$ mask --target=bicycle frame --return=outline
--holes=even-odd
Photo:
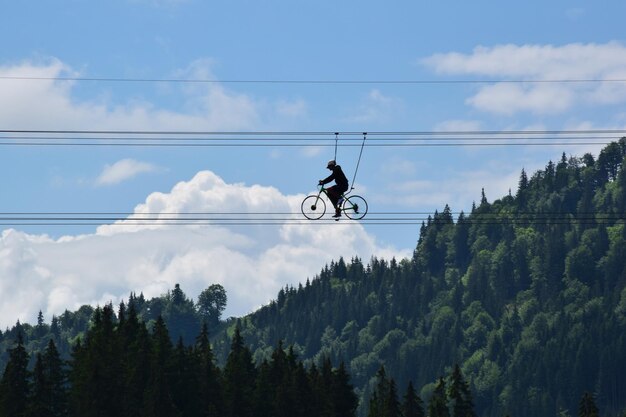
[[[307,196],[302,202],[301,209],[304,215],[311,220],[316,220],[320,218],[324,215],[326,208],[326,204],[322,196],[323,193],[330,200],[327,189],[323,184],[318,184],[318,193]],[[363,218],[367,212],[367,202],[361,197],[357,195],[352,195],[348,196],[349,192],[340,194],[339,209],[349,218],[355,220],[359,220]]]
[[[330,200],[327,189],[328,188],[324,187],[324,184],[319,184],[318,187],[319,190],[318,195],[318,199],[321,198],[321,194],[324,193],[329,200]],[[339,199],[345,201],[346,199],[347,194],[349,194],[350,191],[346,192],[348,193],[344,193],[341,194]]]

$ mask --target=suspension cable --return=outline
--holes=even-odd
[[[367,135],[367,132],[363,132],[363,139],[358,159],[353,178],[351,185],[351,189],[349,190],[353,190],[355,188],[354,185],[354,181],[355,181],[363,151]]]

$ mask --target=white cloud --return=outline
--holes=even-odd
[[[471,75],[516,80],[599,80],[622,79],[626,76],[626,47],[617,41],[603,44],[586,44],[574,43],[561,46],[545,45],[500,45],[492,47],[477,46],[469,55],[456,52],[431,55],[420,62],[441,74],[460,75]],[[479,88],[479,92],[466,102],[483,111],[505,114],[511,114],[522,111],[529,111],[539,113],[561,113],[577,105],[626,103],[626,85],[622,83],[510,83],[497,83]]]
[[[110,185],[117,184],[132,178],[142,173],[146,173],[155,171],[158,168],[152,164],[131,159],[123,159],[111,165],[106,165],[101,173],[96,180],[96,185]]]
[[[390,258],[408,256],[411,251],[379,246],[374,238],[360,225],[346,221],[325,225],[313,222],[290,224],[285,220],[292,215],[272,213],[293,213],[294,219],[301,219],[299,212],[303,195],[284,195],[274,188],[260,185],[229,184],[212,172],[202,171],[188,181],[179,182],[167,193],[156,192],[149,195],[144,202],[136,207],[132,216],[116,225],[101,226],[92,234],[52,239],[46,236],[32,235],[15,230],[5,230],[0,237],[0,327],[11,325],[17,320],[32,322],[41,308],[47,318],[86,303],[94,304],[124,300],[131,291],[142,292],[148,297],[158,296],[179,283],[188,296],[195,297],[211,283],[221,283],[228,290],[229,302],[226,315],[240,315],[251,311],[275,297],[278,290],[288,284],[296,284],[314,276],[327,263],[342,256],[349,258],[359,256],[367,262],[372,255]],[[184,213],[216,213],[214,217],[239,219],[236,223],[254,218],[277,218],[277,224],[272,226],[226,224],[207,226],[171,226],[162,220],[150,225],[133,225],[133,220],[149,213],[151,217],[185,218]]]
[[[44,63],[25,62],[17,65],[7,66],[0,66],[0,76],[21,77],[34,77],[39,79],[22,81],[0,82],[0,124],[13,129],[54,129],[65,130],[69,124],[76,130],[123,130],[144,129],[149,125],[151,130],[217,130],[244,129],[257,125],[259,118],[259,104],[246,95],[229,91],[219,84],[208,83],[202,88],[196,85],[192,90],[189,86],[182,86],[185,93],[183,107],[187,112],[170,111],[157,108],[152,104],[138,99],[120,104],[114,104],[104,101],[78,101],[72,97],[74,82],[54,80],[54,78],[80,75],[57,59],[51,59]],[[199,60],[177,74],[182,78],[212,78],[210,74],[211,60]]]
[[[540,87],[524,86],[517,84],[508,84],[499,83],[482,88],[481,91],[471,98],[467,99],[467,103],[481,110],[499,114],[511,115],[521,111],[528,111],[543,114],[557,114],[566,110],[571,107],[575,99],[573,92],[569,89],[561,85],[549,85]]]

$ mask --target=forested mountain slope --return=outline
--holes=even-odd
[[[517,191],[490,203],[484,194],[470,213],[454,216],[448,205],[423,223],[412,259],[398,260],[338,260],[323,268],[318,276],[297,288],[285,288],[272,303],[238,321],[244,338],[259,360],[267,356],[280,338],[287,345],[294,345],[301,358],[316,360],[328,355],[334,363],[344,360],[357,388],[367,398],[374,376],[382,363],[400,388],[412,381],[423,399],[429,398],[437,378],[449,372],[457,362],[470,382],[479,416],[554,416],[567,409],[574,415],[582,393],[592,392],[603,415],[614,415],[626,409],[626,169],[626,137],[604,148],[598,156],[566,157],[529,176],[522,170]],[[225,358],[231,338],[225,331],[215,336],[216,355]]]
[[[360,415],[366,415],[370,394],[381,387],[376,375],[382,364],[401,394],[411,381],[425,403],[436,397],[443,376],[452,374],[456,363],[470,382],[478,416],[535,416],[574,415],[584,392],[592,392],[603,417],[626,414],[626,160],[626,137],[606,147],[598,156],[566,157],[529,176],[522,170],[517,191],[491,203],[484,194],[470,213],[455,215],[447,206],[423,224],[411,260],[340,259],[323,268],[318,276],[297,287],[281,289],[275,301],[244,318],[218,322],[226,300],[222,286],[212,285],[201,294],[197,302],[188,299],[178,285],[165,295],[148,300],[132,294],[129,300],[149,330],[162,318],[172,340],[193,344],[203,322],[208,323],[218,364],[224,367],[237,323],[247,345],[251,345],[257,365],[270,358],[281,341],[307,363],[344,363],[361,398]],[[36,325],[18,323],[0,334],[0,370],[4,371],[10,352],[20,335],[33,367],[37,352],[44,352],[52,338],[62,358],[69,359],[78,342],[94,327],[94,307],[84,306],[75,312],[67,311],[46,324],[41,316]]]

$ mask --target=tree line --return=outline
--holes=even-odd
[[[128,309],[122,304],[116,319],[111,304],[95,310],[92,325],[83,343],[79,338],[70,361],[62,360],[52,338],[43,352],[38,352],[32,370],[28,365],[29,359],[20,334],[14,347],[8,350],[9,360],[0,380],[0,416],[13,417],[127,416],[236,417],[355,417],[358,400],[343,362],[336,368],[332,367],[330,359],[326,358],[317,366],[313,364],[307,368],[295,355],[292,346],[286,352],[280,340],[270,358],[254,365],[251,351],[245,346],[239,328],[235,328],[227,361],[223,369],[216,366],[205,323],[192,346],[185,346],[180,338],[176,346],[172,345],[163,319],[158,318],[151,333],[139,319],[132,303]],[[448,378],[439,378],[426,408],[410,381],[401,403],[398,398],[396,381],[387,375],[383,366],[377,371],[375,387],[368,404],[367,417],[476,417],[471,389],[457,364]],[[579,404],[579,417],[600,417],[592,395],[585,393]]]
[[[152,328],[158,317],[162,318],[168,329],[173,343],[177,342],[180,337],[186,345],[193,344],[202,323],[206,323],[210,334],[219,327],[222,313],[227,303],[227,293],[221,284],[212,284],[200,292],[195,302],[184,293],[179,284],[175,284],[174,288],[159,296],[148,299],[142,294],[130,293],[127,304],[132,303],[140,320],[146,322],[147,327]],[[31,363],[35,358],[34,353],[43,351],[52,338],[62,358],[68,359],[78,338],[83,337],[91,324],[95,309],[87,304],[74,311],[66,311],[59,315],[53,315],[49,324],[45,322],[42,312],[38,314],[37,322],[33,325],[17,321],[15,325],[0,332],[0,373],[5,368],[8,358],[8,352],[20,334],[26,350],[31,354]]]
[[[43,352],[37,352],[33,367],[29,367],[29,356],[19,334],[15,346],[8,350],[9,359],[0,381],[0,417],[75,417],[118,416],[173,417],[288,417],[347,417],[354,416],[358,401],[344,364],[334,368],[329,359],[307,367],[296,356],[291,348],[285,350],[280,341],[269,359],[256,364],[238,329],[234,331],[228,357],[222,369],[216,365],[205,323],[192,345],[185,345],[181,338],[173,345],[165,321],[158,317],[151,330],[138,317],[133,304],[127,307],[122,303],[116,316],[111,305],[95,309],[90,329],[74,345],[70,360],[62,360],[52,338]]]
[[[273,302],[244,318],[216,323],[211,329],[211,345],[216,364],[223,369],[230,356],[235,329],[245,339],[254,364],[270,361],[280,339],[307,367],[330,359],[331,363],[343,362],[359,399],[358,416],[368,416],[372,398],[380,400],[385,390],[377,390],[381,365],[389,382],[381,386],[412,387],[419,398],[428,399],[423,411],[427,414],[434,392],[449,394],[450,379],[444,379],[446,389],[442,388],[441,375],[449,375],[457,363],[470,389],[476,415],[483,417],[521,416],[530,415],[538,417],[592,415],[598,407],[607,416],[622,416],[626,410],[626,356],[626,221],[626,138],[608,145],[598,155],[566,156],[529,175],[522,169],[517,190],[491,203],[483,191],[470,213],[454,215],[447,204],[441,212],[436,212],[416,230],[417,246],[409,259],[339,259],[324,267],[317,276],[296,287],[284,287]],[[30,352],[44,352],[51,333],[63,358],[72,357],[78,336],[82,347],[95,309],[84,305],[78,312],[62,314],[51,327],[41,322],[34,326],[20,323],[0,335],[0,348],[14,342],[22,329]],[[182,335],[184,346],[194,346],[198,325],[198,303],[191,302],[177,286],[172,292],[152,300],[130,296],[151,332],[161,316],[175,345]],[[448,394],[441,411],[455,407]],[[8,360],[9,354],[1,353],[0,362]],[[37,358],[32,354],[31,368]]]
[[[284,287],[273,302],[240,320],[241,330],[257,359],[266,356],[272,350],[271,341],[279,337],[290,343],[302,359],[315,361],[324,356],[344,360],[362,399],[358,414],[366,417],[368,400],[372,396],[378,370],[382,364],[402,387],[412,381],[421,398],[431,398],[441,376],[458,363],[472,388],[477,415],[484,417],[519,416],[551,417],[559,413],[574,415],[582,392],[592,393],[600,408],[612,416],[622,415],[626,409],[626,299],[626,137],[605,147],[596,158],[589,153],[581,157],[564,155],[531,175],[521,170],[517,191],[490,202],[483,191],[469,213],[454,214],[448,206],[430,216],[419,228],[416,248],[411,259],[339,259],[325,266],[318,275],[295,287]],[[218,332],[215,339],[215,355],[223,361],[229,345],[224,332]]]

